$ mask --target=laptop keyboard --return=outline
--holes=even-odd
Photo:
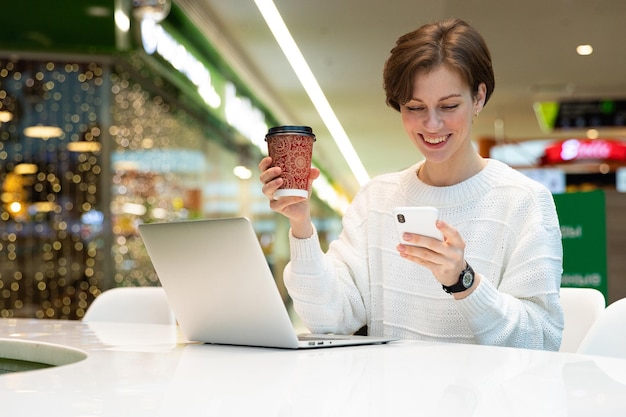
[[[298,335],[298,339],[302,341],[306,341],[327,340],[346,340],[350,339],[350,337],[345,335],[325,334],[300,334],[302,335]]]

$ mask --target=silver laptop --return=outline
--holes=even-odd
[[[145,224],[139,226],[140,234],[184,336],[189,340],[207,343],[284,348],[318,348],[332,346],[385,343],[393,339],[364,336],[325,335],[297,335],[252,225],[247,218],[232,218]]]

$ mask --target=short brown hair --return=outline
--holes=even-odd
[[[411,100],[413,93],[413,85],[416,74],[423,72],[428,72],[445,64],[449,69],[457,71],[475,96],[481,83],[486,85],[485,105],[495,87],[495,81],[490,52],[482,36],[472,27],[464,21],[459,19],[451,19],[443,21],[427,24],[414,31],[401,36],[397,41],[385,65],[383,73],[386,101],[389,106],[399,111],[401,105]]]

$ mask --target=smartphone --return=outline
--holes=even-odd
[[[402,236],[405,232],[422,235],[438,239],[443,241],[443,236],[440,230],[436,228],[436,222],[438,218],[438,210],[434,207],[423,206],[425,207],[398,207],[393,210],[395,224],[399,240],[405,244],[414,244],[404,240]]]

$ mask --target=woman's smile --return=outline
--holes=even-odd
[[[438,145],[445,142],[449,137],[449,135],[439,136],[435,137],[431,136],[420,135],[425,142],[432,145]]]

